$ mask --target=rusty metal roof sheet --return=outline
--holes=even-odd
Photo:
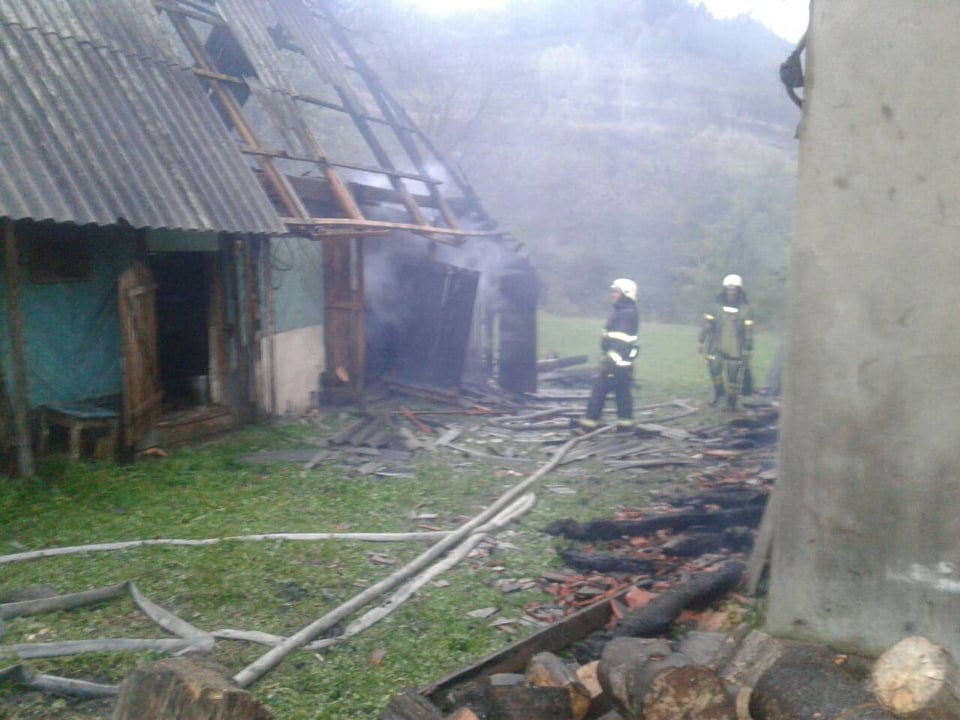
[[[170,44],[159,35],[150,2],[141,0],[0,0],[0,129],[0,216],[79,223],[114,224],[120,217],[136,227],[173,228],[234,232],[283,233],[283,224],[190,70],[174,64]]]

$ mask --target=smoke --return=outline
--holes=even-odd
[[[495,313],[504,309],[510,300],[503,295],[504,278],[520,274],[530,277],[531,292],[538,293],[533,271],[528,261],[513,248],[513,244],[501,237],[478,237],[468,236],[460,247],[428,240],[420,235],[405,231],[394,231],[386,238],[366,241],[364,260],[366,305],[385,322],[408,320],[406,304],[400,294],[402,265],[400,258],[425,258],[479,273],[477,304],[488,313]],[[367,208],[367,215],[372,219],[403,221],[400,209],[381,208]],[[457,219],[464,230],[481,230],[481,221],[473,216]],[[434,210],[429,222],[440,224],[439,213]]]

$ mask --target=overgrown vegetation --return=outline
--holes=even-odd
[[[357,418],[343,410],[170,449],[167,457],[143,458],[133,465],[69,464],[57,457],[46,459],[36,480],[0,483],[0,553],[87,543],[154,538],[205,538],[249,533],[348,531],[412,531],[424,524],[452,530],[522,479],[508,470],[450,455],[421,454],[414,479],[359,478],[327,465],[307,472],[297,463],[254,465],[241,460],[249,452],[308,446]],[[499,617],[520,618],[524,604],[548,600],[538,588],[504,595],[495,586],[497,579],[531,577],[559,567],[554,540],[540,529],[561,516],[584,520],[610,515],[618,506],[642,506],[687,483],[683,469],[600,475],[599,466],[579,463],[556,470],[544,484],[564,484],[577,491],[575,495],[554,494],[536,486],[538,501],[532,512],[511,527],[503,539],[514,546],[466,561],[370,630],[320,653],[298,652],[251,689],[272,706],[279,720],[343,720],[375,717],[394,693],[409,685],[427,685],[534,630],[522,625],[514,636],[467,615],[472,609],[500,607]],[[227,542],[204,547],[148,547],[0,565],[0,592],[44,584],[66,594],[133,579],[145,595],[202,629],[236,628],[282,634],[293,633],[387,575],[425,549],[422,543],[290,542]],[[696,327],[644,325],[637,400],[641,404],[680,396],[702,400],[707,394],[706,370],[695,351]],[[9,621],[3,643],[118,637],[163,637],[129,600],[116,600],[96,607]],[[26,695],[10,686],[0,688],[0,718],[107,718],[107,706]],[[138,663],[156,657],[145,652],[30,661],[40,671],[104,682],[117,682]],[[540,349],[564,355],[595,353],[600,320],[572,320],[547,315],[541,324]],[[220,640],[214,657],[235,673],[266,651],[265,647]],[[772,336],[760,336],[756,366],[761,377],[775,347]],[[396,565],[384,565],[370,553],[384,555]],[[425,521],[415,516],[435,513],[436,517]]]

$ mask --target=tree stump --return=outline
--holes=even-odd
[[[960,718],[960,674],[955,660],[947,650],[922,637],[914,636],[900,641],[883,653],[875,664],[872,674],[873,687],[877,698],[884,707],[899,717],[929,720],[943,720]]]
[[[112,720],[272,720],[273,713],[252,696],[233,682],[228,671],[210,660],[196,657],[167,659],[136,669],[127,676],[121,685]]]

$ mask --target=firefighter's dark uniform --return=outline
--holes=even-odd
[[[737,288],[736,300],[728,301],[725,290],[717,296],[718,308],[712,313],[706,313],[699,340],[702,351],[706,353],[709,370],[715,392],[714,404],[725,398],[729,408],[734,409],[743,387],[745,373],[749,372],[748,361],[753,348],[753,322],[750,316],[746,295],[742,288]]]
[[[585,416],[578,421],[580,428],[588,430],[598,427],[607,394],[613,391],[616,400],[618,420],[618,427],[625,430],[631,428],[633,423],[633,400],[632,395],[633,373],[633,363],[638,351],[637,339],[638,319],[636,304],[622,294],[606,324],[600,345],[604,354],[599,373],[594,383]]]

